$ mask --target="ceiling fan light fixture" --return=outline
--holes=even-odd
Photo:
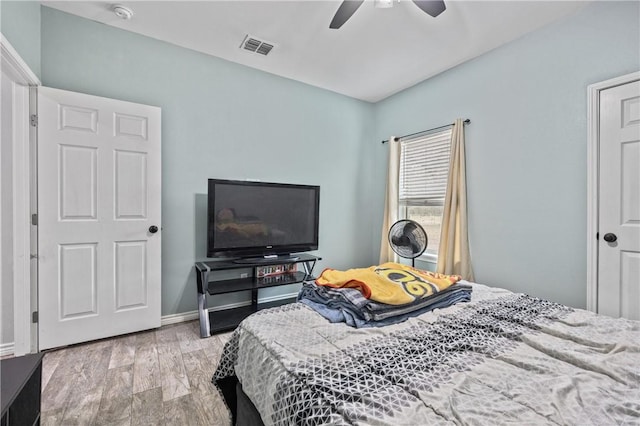
[[[389,8],[393,7],[393,0],[374,0],[374,7],[377,8]]]

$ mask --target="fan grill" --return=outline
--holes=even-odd
[[[398,221],[392,225],[389,231],[388,238],[390,244],[395,253],[404,258],[413,259],[423,254],[427,247],[428,242],[428,238],[426,233],[422,226],[413,220],[404,219]]]

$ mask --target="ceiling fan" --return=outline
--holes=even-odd
[[[362,4],[365,0],[344,0],[338,9],[329,26],[332,29],[337,29],[341,27],[355,12]],[[446,8],[443,0],[412,0],[421,10],[433,17],[436,17],[443,12]],[[393,4],[393,0],[376,0],[376,7],[391,7]]]

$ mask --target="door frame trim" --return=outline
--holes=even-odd
[[[0,32],[0,45],[2,68],[14,82],[25,87],[18,95],[12,106],[14,116],[13,121],[12,167],[13,209],[13,271],[13,319],[14,339],[13,352],[16,356],[37,351],[37,335],[31,321],[31,313],[33,309],[33,293],[37,291],[36,276],[31,273],[31,261],[30,256],[32,252],[31,235],[32,230],[30,222],[32,185],[31,170],[32,152],[30,148],[35,142],[35,132],[29,123],[29,116],[32,112],[30,102],[30,87],[36,87],[42,84],[39,79],[5,37]]]
[[[22,58],[2,33],[0,33],[0,45],[2,62],[4,66],[6,66],[5,70],[11,72],[11,76],[15,81],[25,85],[34,86],[42,85],[39,79]]]
[[[597,312],[598,278],[598,243],[596,236],[598,232],[599,174],[599,108],[601,91],[640,80],[640,71],[638,71],[604,81],[592,84],[587,87],[588,108],[587,113],[587,276],[586,306],[589,311]]]

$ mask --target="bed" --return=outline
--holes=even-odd
[[[607,317],[506,290],[469,283],[473,289],[471,301],[425,313],[398,324],[382,327],[355,329],[343,323],[332,324],[306,305],[295,303],[257,312],[243,321],[227,342],[213,379],[239,423],[277,425],[332,425],[549,424],[598,425],[640,424],[640,322]]]

